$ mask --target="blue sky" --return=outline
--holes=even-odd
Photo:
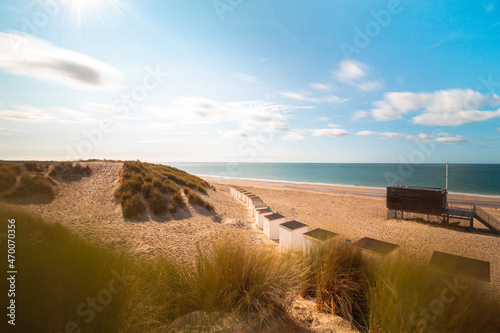
[[[2,1],[0,7],[0,159],[73,159],[84,158],[138,159],[156,162],[202,161],[213,162],[411,162],[500,163],[500,69],[498,62],[500,35],[499,1],[299,1],[229,0],[211,1],[37,0],[31,1]]]

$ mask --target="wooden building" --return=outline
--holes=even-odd
[[[268,208],[267,204],[263,203],[265,202],[262,202],[254,204],[253,208],[251,208],[251,216],[255,218],[256,212],[259,209],[263,209]]]
[[[295,220],[279,224],[279,242],[280,246],[284,248],[293,252],[299,252],[303,251],[304,245],[304,239],[303,234],[308,231],[308,225]]]
[[[387,208],[391,210],[410,212],[433,215],[441,215],[445,213],[447,201],[447,190],[440,188],[406,187],[408,186],[393,186],[391,187],[387,187]]]
[[[489,293],[489,283],[491,282],[490,273],[490,262],[436,251],[434,251],[429,263],[429,267],[440,273],[449,274],[457,278],[459,283],[473,289],[481,294],[486,295]]]
[[[353,247],[361,251],[362,256],[367,259],[374,260],[378,262],[385,261],[389,261],[397,258],[399,250],[399,245],[367,237],[366,237],[352,244]]]
[[[327,243],[333,244],[338,242],[340,244],[339,240],[340,240],[339,234],[326,230],[320,228],[316,228],[303,234],[304,242],[303,250],[305,254],[306,253],[317,247],[324,245]]]
[[[282,215],[278,213],[273,213],[262,217],[264,218],[263,219],[263,232],[271,239],[275,240],[279,239],[279,226],[280,224],[285,222],[285,217]]]

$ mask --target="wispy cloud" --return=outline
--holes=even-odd
[[[241,130],[230,130],[232,131],[227,131],[222,134],[222,137],[227,138],[244,138],[249,136]]]
[[[366,131],[360,131],[355,134],[361,136],[366,136],[377,135],[381,137],[382,138],[397,138],[404,137],[405,135],[401,133],[391,132],[379,132],[364,130]]]
[[[92,123],[97,119],[94,115],[64,107],[39,107],[24,105],[18,105],[8,109],[0,109],[0,119],[7,120],[27,122],[48,122],[73,123]]]
[[[447,133],[438,133],[434,135],[430,135],[423,133],[421,133],[415,136],[413,135],[406,135],[406,139],[415,141],[420,142],[426,142],[433,141],[444,144],[458,144],[467,142],[469,138],[462,136],[458,135],[454,135]]]
[[[316,103],[325,102],[334,104],[338,104],[346,101],[349,99],[343,99],[335,95],[330,94],[330,95],[319,97],[311,97],[309,96],[310,94],[306,92],[280,92],[281,95],[288,98],[296,100],[309,102]]]
[[[346,130],[338,128],[326,128],[324,129],[312,129],[312,135],[318,137],[325,136],[336,137],[340,137],[348,135],[348,133]]]
[[[235,76],[239,79],[247,82],[254,83],[258,83],[260,82],[259,79],[253,76],[243,73],[235,73]]]
[[[33,77],[37,79],[57,82],[66,85],[79,89],[106,90],[119,88],[119,83],[122,77],[121,72],[109,65],[93,58],[87,55],[66,49],[60,48],[45,40],[26,34],[14,31],[8,33],[0,32],[0,67],[7,71],[15,74]]]
[[[354,86],[364,91],[370,91],[379,89],[383,87],[382,83],[379,79],[369,78],[370,76],[368,72],[369,70],[369,66],[361,62],[354,60],[351,59],[347,60],[342,60],[339,64],[338,69],[333,72],[333,77],[338,81],[350,85]]]
[[[331,90],[330,86],[322,83],[309,83],[310,87],[321,92],[327,92]]]
[[[478,110],[487,107],[496,107],[500,106],[500,97],[496,95],[490,96],[471,90],[452,89],[450,90],[443,90],[430,93],[392,92],[384,94],[384,99],[373,103],[374,107],[371,111],[374,118],[379,121],[384,121],[396,119],[402,119],[403,115],[415,111],[421,111],[420,114],[412,118],[412,123],[417,124],[433,126],[455,126],[488,120],[500,117],[500,109],[489,111]]]
[[[289,141],[297,141],[304,140],[305,138],[305,136],[300,133],[295,131],[291,131],[282,137],[282,139]]]
[[[352,116],[351,117],[351,121],[353,121],[355,122],[368,117],[369,116],[369,112],[364,110],[360,110],[355,112],[354,112]]]

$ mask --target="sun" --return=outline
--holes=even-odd
[[[71,21],[75,23],[80,27],[86,20],[97,18],[104,22],[106,12],[110,10],[116,10],[118,7],[118,0],[67,0],[66,4],[68,11],[69,9]]]

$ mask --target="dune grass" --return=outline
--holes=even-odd
[[[67,332],[66,324],[73,322],[84,332],[113,332],[116,325],[121,322],[120,309],[122,294],[118,289],[123,289],[124,285],[116,281],[115,275],[121,276],[127,268],[127,260],[121,255],[91,245],[69,232],[59,224],[49,224],[38,218],[16,210],[0,208],[1,233],[7,233],[7,220],[15,218],[16,266],[18,272],[16,279],[16,332]],[[101,311],[92,310],[92,306],[88,304],[90,297],[94,300]],[[7,239],[1,239],[2,253],[7,253]],[[4,277],[0,283],[6,294],[9,287]],[[2,297],[2,309],[6,308],[7,297]],[[2,271],[7,272],[6,259],[2,263]],[[1,321],[0,327],[7,327],[6,319]],[[103,305],[100,300],[105,302],[110,304]],[[114,283],[110,289],[110,281]],[[110,294],[112,299],[106,299]]]
[[[301,288],[301,293],[306,296],[314,297],[316,301],[317,309],[323,312],[339,315],[359,327],[366,326],[367,316],[367,304],[368,274],[369,268],[362,260],[359,254],[354,251],[349,247],[342,245],[336,245],[327,242],[321,246],[317,246],[304,255],[303,262],[304,279]]]
[[[52,200],[55,196],[55,191],[52,182],[48,179],[43,176],[39,175],[32,175],[27,172],[23,172],[20,177],[19,183],[12,188],[6,195],[6,197],[11,198],[19,198],[26,197],[32,195],[42,195]]]
[[[192,205],[203,207],[209,211],[214,211],[214,207],[211,203],[204,199],[198,194],[189,188],[185,187],[187,188],[184,188],[184,191],[188,199],[188,202]]]
[[[154,164],[137,161],[125,161],[123,168],[123,176],[119,187],[115,193],[116,198],[120,200],[122,207],[137,206],[127,202],[139,194],[139,199],[147,202],[151,210],[155,215],[160,216],[169,212],[173,214],[179,209],[183,208],[185,204],[182,198],[180,186],[198,191],[199,193],[207,194],[207,188],[211,187],[206,181],[178,169],[163,165]],[[196,204],[201,205],[207,208],[213,210],[213,206],[207,201],[203,199],[199,201],[196,197]],[[138,215],[139,211],[127,210],[127,217],[134,217]],[[161,199],[159,193],[165,198]],[[139,201],[135,199],[135,204]]]
[[[0,192],[3,192],[9,190],[16,182],[17,175],[16,171],[7,164],[0,164]]]
[[[497,332],[500,326],[500,304],[487,296],[481,295],[479,291],[455,276],[443,274],[417,266],[413,263],[405,260],[399,260],[396,264],[385,265],[378,270],[370,284],[368,293],[369,315],[369,327],[371,332]]]
[[[295,295],[294,291],[299,281],[298,264],[290,257],[282,256],[271,250],[249,248],[242,240],[220,240],[204,248],[199,248],[194,266],[171,258],[162,258],[151,264],[140,267],[137,274],[143,277],[140,284],[134,286],[131,298],[136,301],[146,299],[152,303],[148,307],[142,302],[134,302],[128,305],[133,309],[127,324],[129,329],[143,331],[167,331],[172,328],[181,331],[210,331],[211,329],[227,331],[257,331],[263,327],[284,319]]]

